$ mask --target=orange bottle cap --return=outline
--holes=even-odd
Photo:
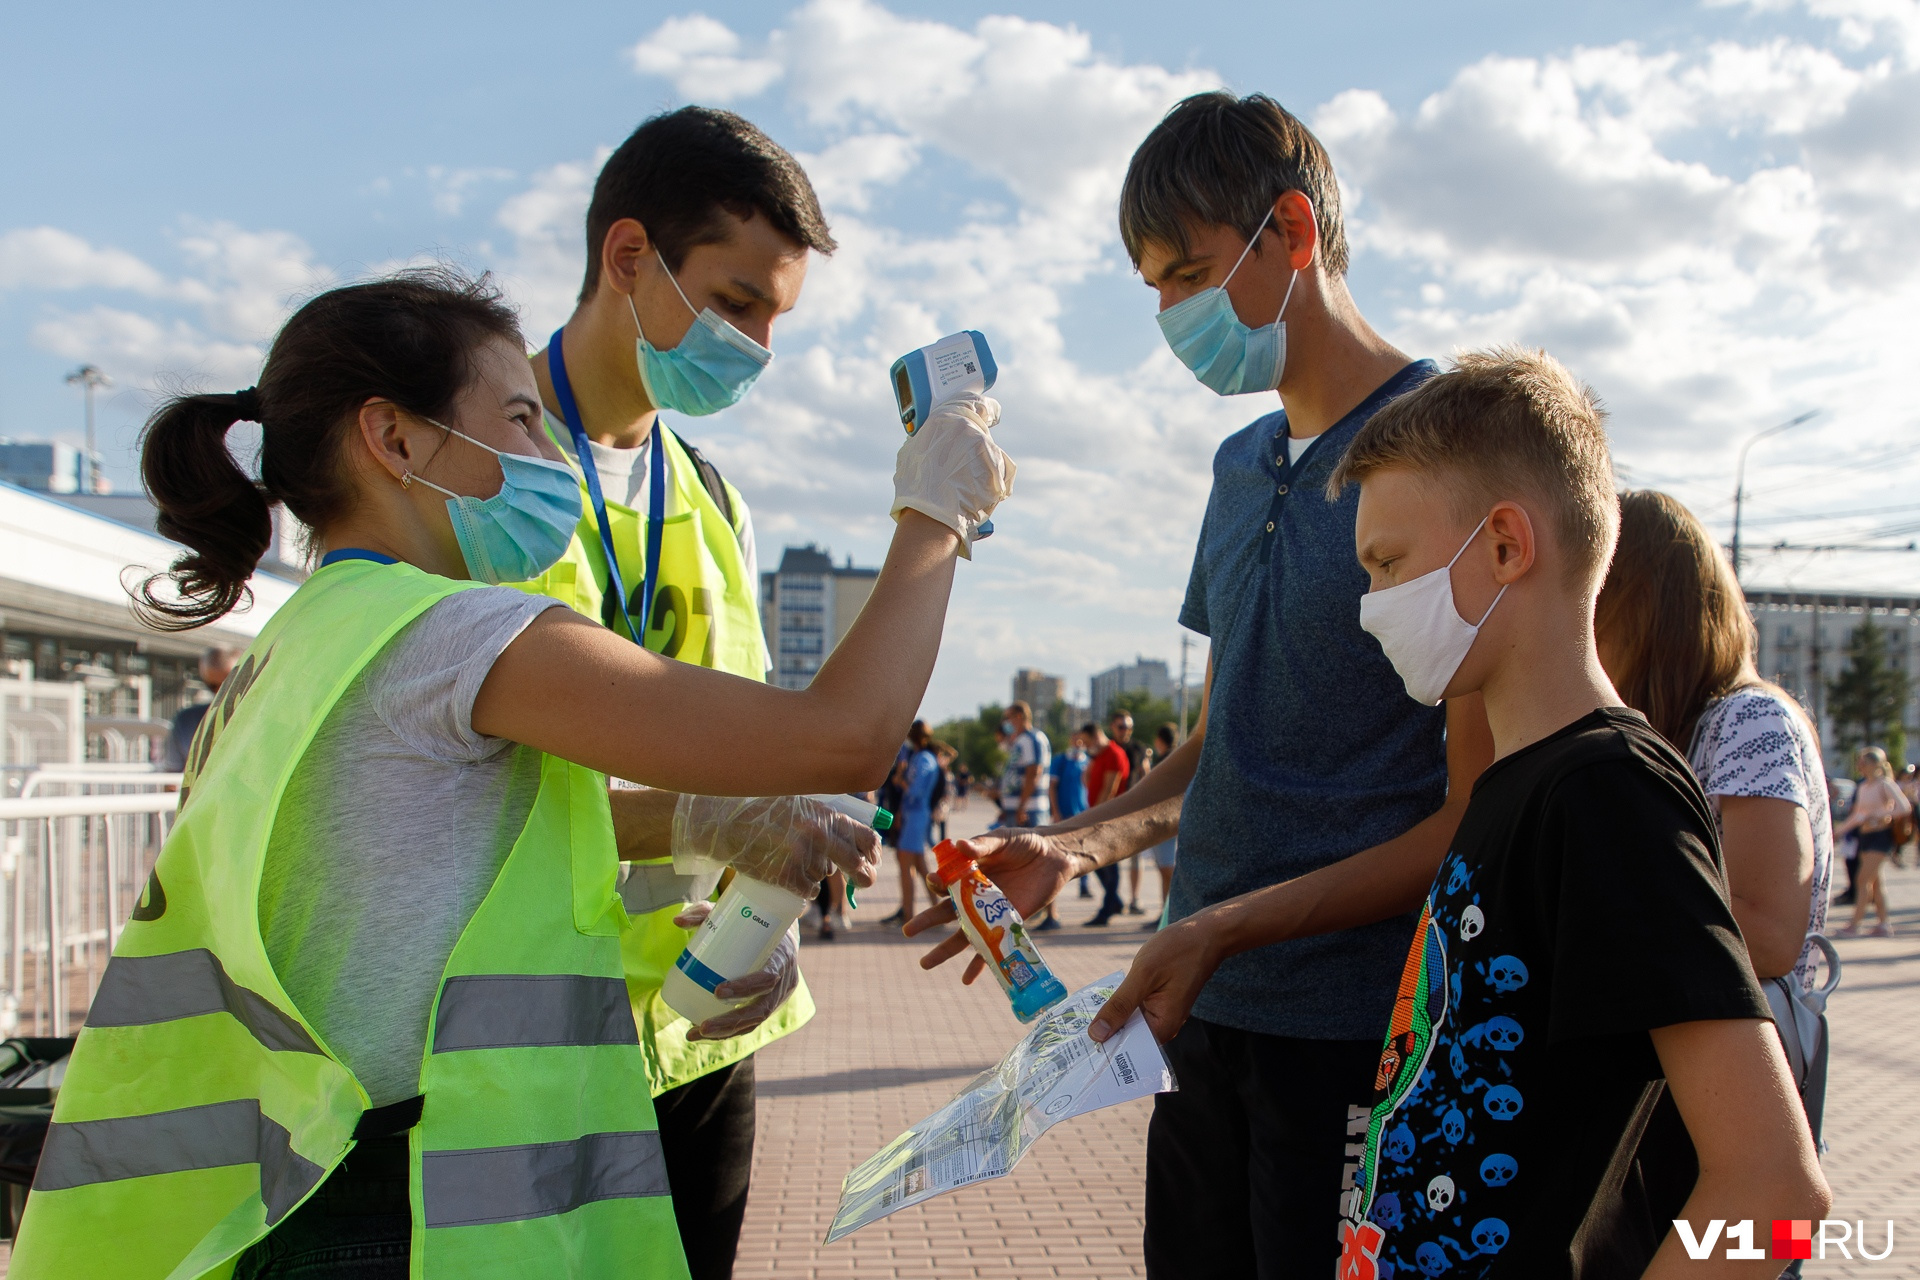
[[[934,851],[937,861],[936,874],[943,884],[950,885],[963,878],[975,867],[973,859],[959,852],[954,841],[946,840],[937,845]]]

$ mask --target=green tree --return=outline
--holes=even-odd
[[[1004,715],[1004,707],[998,703],[982,705],[976,716],[943,722],[932,730],[934,737],[954,747],[960,762],[965,763],[974,778],[982,782],[997,777],[1005,761],[1005,753],[997,741],[997,732]]]
[[[1896,769],[1903,767],[1904,745],[1903,713],[1910,694],[1910,675],[1890,660],[1889,644],[1895,637],[1874,622],[1870,613],[1848,638],[1848,663],[1827,685],[1828,707],[1841,751],[1849,754],[1860,746],[1883,746]]]
[[[1072,735],[1080,730],[1081,724],[1078,720],[1069,718],[1073,709],[1067,700],[1062,699],[1052,704],[1043,717],[1040,727],[1049,741],[1050,750],[1056,754],[1068,748]]]
[[[1153,699],[1145,690],[1130,690],[1117,695],[1110,704],[1106,713],[1108,724],[1114,714],[1124,710],[1131,714],[1135,723],[1134,735],[1136,739],[1149,747],[1153,745],[1155,733],[1162,724],[1178,722],[1177,708],[1169,699]]]

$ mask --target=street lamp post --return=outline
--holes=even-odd
[[[99,478],[97,465],[94,396],[97,388],[111,385],[110,379],[96,366],[86,363],[65,378],[69,385],[79,385],[83,388],[85,408],[85,491],[89,493],[98,492]]]
[[[1739,580],[1742,564],[1741,537],[1741,524],[1744,493],[1744,471],[1749,451],[1757,442],[1808,421],[1818,414],[1819,410],[1810,410],[1782,423],[1757,433],[1746,441],[1739,454],[1734,502],[1734,516],[1730,551],[1735,578]]]

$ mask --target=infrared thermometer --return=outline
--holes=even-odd
[[[891,381],[904,430],[911,437],[939,405],[958,394],[970,391],[984,394],[997,380],[997,366],[984,335],[969,329],[946,337],[897,359],[891,367]]]

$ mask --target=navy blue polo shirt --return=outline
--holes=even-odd
[[[1204,748],[1182,810],[1170,916],[1177,919],[1221,901],[1303,875],[1399,835],[1438,809],[1446,796],[1444,710],[1415,703],[1373,637],[1359,626],[1359,604],[1369,585],[1355,551],[1356,486],[1328,502],[1325,483],[1357,431],[1382,405],[1439,372],[1432,361],[1410,363],[1293,459],[1285,410],[1265,416],[1226,440],[1215,455],[1214,479],[1180,623],[1212,639],[1212,680]],[[1226,960],[1201,994],[1192,1012],[1209,1021],[1253,1032],[1316,1039],[1377,1039],[1383,1035],[1414,926],[1412,914],[1359,928],[1257,948]]]

